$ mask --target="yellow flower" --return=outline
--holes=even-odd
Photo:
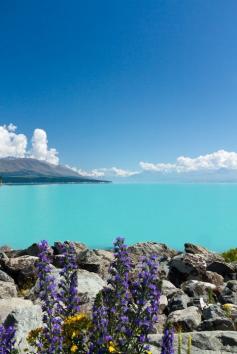
[[[71,348],[71,352],[75,353],[76,352],[78,348],[77,345],[74,344]]]
[[[116,349],[113,343],[114,342],[109,342],[108,352],[109,351],[111,353],[116,353]]]

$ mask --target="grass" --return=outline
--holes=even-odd
[[[228,262],[232,262],[237,261],[237,248],[233,248],[231,249],[230,249],[226,251],[221,254],[227,263]]]

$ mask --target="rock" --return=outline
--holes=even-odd
[[[80,298],[84,305],[85,304],[89,304],[88,310],[90,308],[97,294],[106,284],[105,282],[98,274],[90,272],[85,270],[80,269],[77,271],[78,283],[78,291]],[[31,290],[29,295],[28,298],[33,301],[36,302],[38,301],[39,285],[39,281],[37,281],[35,285]],[[55,278],[55,282],[57,286],[58,285],[60,280],[60,269],[58,269],[52,266],[52,268],[51,275]]]
[[[2,263],[3,270],[5,270],[15,281],[20,288],[24,289],[32,287],[36,280],[36,276],[35,263],[38,259],[37,257],[29,256],[19,256],[21,257],[12,258]]]
[[[28,256],[38,257],[40,252],[40,249],[37,243],[33,243],[32,245],[25,249],[19,252],[19,256],[27,255]],[[53,250],[50,246],[49,248],[49,252],[52,256],[53,254]]]
[[[17,290],[15,284],[11,282],[0,281],[0,299],[5,299],[13,297],[17,297]]]
[[[13,251],[13,250],[10,246],[6,245],[2,246],[0,248],[0,253],[4,252],[2,253],[8,253]]]
[[[208,264],[212,262],[217,261],[224,262],[224,258],[220,255],[216,253],[212,252],[205,248],[201,246],[189,243],[185,243],[184,248],[185,246],[185,251],[186,253],[190,253],[195,255],[198,254],[203,255],[207,263]]]
[[[78,287],[79,295],[86,295],[88,300],[88,302],[92,302],[95,298],[99,291],[101,291],[106,284],[104,280],[97,274],[81,269],[77,271],[78,279]]]
[[[23,308],[17,308],[8,315],[4,323],[7,326],[14,326],[16,329],[16,333],[15,337],[16,341],[15,347],[19,349],[20,353],[24,353],[26,348],[29,348],[26,338],[31,330],[38,328],[42,326],[42,313],[40,305],[33,305],[31,306],[27,306]]]
[[[226,286],[221,293],[219,299],[222,304],[229,303],[237,305],[237,282],[236,280],[232,280],[227,282]]]
[[[13,298],[4,299],[0,299],[0,324],[2,324],[10,313],[15,310],[20,308],[21,309],[26,307],[33,306],[33,303],[29,300],[24,300],[26,299],[11,297]]]
[[[224,284],[224,280],[223,276],[215,272],[210,271],[206,271],[203,276],[203,281],[214,284],[215,285],[218,287],[220,287]]]
[[[187,344],[190,334],[192,338],[192,345],[191,354],[228,354],[237,353],[237,331],[208,331],[206,332],[202,332],[182,333],[182,339],[183,337],[182,346],[182,353],[187,353]],[[162,339],[162,334],[153,334],[149,336],[150,342],[152,345],[151,350],[152,354],[160,354],[160,350]],[[174,343],[175,353],[179,352],[178,351],[178,336],[177,333],[174,337]]]
[[[151,332],[155,334],[156,333],[163,333],[166,326],[167,318],[168,317],[164,314],[159,314],[158,322],[156,324],[155,322],[154,328],[154,332]]]
[[[182,310],[178,310],[170,313],[167,320],[168,323],[172,323],[175,327],[180,329],[181,328],[183,332],[193,331],[194,330],[200,325],[201,321],[201,313],[198,308],[194,306],[189,307]]]
[[[229,280],[232,279],[232,275],[235,273],[235,269],[233,265],[230,263],[223,262],[217,261],[215,261],[208,265],[207,270],[210,271],[215,272],[219,274],[224,277],[225,280]]]
[[[79,267],[86,270],[91,272],[98,273],[103,279],[107,279],[108,277],[108,270],[111,263],[113,259],[113,253],[112,253],[108,251],[96,250],[91,250],[87,249],[82,251],[81,251],[77,258],[77,260]]]
[[[159,312],[160,314],[163,313],[166,308],[168,304],[168,301],[166,296],[165,295],[161,295],[160,297],[159,308]]]
[[[0,266],[1,264],[1,263],[9,260],[9,258],[6,254],[5,252],[0,252]]]
[[[188,307],[189,301],[190,303],[190,298],[185,294],[182,292],[178,292],[174,294],[169,300],[167,309],[169,314],[170,313],[174,311],[181,310],[182,310]]]
[[[198,330],[202,330],[206,331],[211,330],[221,330],[225,331],[226,330],[230,330],[230,331],[235,329],[234,326],[233,322],[230,317],[228,319],[227,314],[219,305],[213,304],[210,305],[203,309],[202,315],[203,319],[203,322],[199,325]]]
[[[206,267],[207,265],[204,256],[202,255],[195,254],[195,255],[186,253],[188,254],[181,254],[172,258],[169,265],[170,265],[169,279],[174,285],[178,286],[182,283],[187,280],[192,279],[202,280],[204,275],[206,271]]]
[[[75,247],[76,253],[79,254],[80,254],[80,252],[85,250],[86,248],[87,250],[87,246],[83,243],[75,242],[73,242]],[[62,250],[60,245],[63,243],[60,241],[56,241],[54,244],[53,248],[55,255],[60,254],[62,254]],[[68,242],[70,241],[66,241],[64,242]]]
[[[132,246],[128,247],[128,251],[131,258],[134,263],[135,263],[139,262],[140,258],[144,256],[156,255],[160,261],[163,261],[171,258],[178,254],[174,249],[169,248],[166,244],[154,242],[147,242],[143,243],[138,243]]]
[[[169,297],[178,291],[180,290],[174,286],[170,281],[166,280],[162,280],[162,289],[161,287],[162,294],[168,297]]]
[[[0,271],[0,281],[10,282],[14,283],[13,277],[12,279],[7,273],[6,273],[1,270]]]
[[[215,292],[217,288],[216,285],[209,283],[196,280],[188,280],[181,285],[181,289],[189,296],[192,297],[196,297],[196,298],[201,296],[206,297],[208,296],[210,291],[213,292]]]

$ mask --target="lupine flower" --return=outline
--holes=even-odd
[[[61,353],[62,349],[62,344],[61,331],[62,321],[59,312],[58,300],[57,287],[55,280],[55,278],[52,274],[52,267],[50,263],[50,255],[49,246],[47,241],[42,241],[38,244],[40,251],[39,256],[39,260],[36,265],[39,281],[39,297],[42,303],[43,317],[43,322],[44,324],[42,332],[36,344],[38,348],[38,352],[44,354],[52,354]]]
[[[164,333],[162,341],[162,347],[161,354],[174,354],[174,329],[170,327],[167,327],[164,332]]]
[[[0,325],[0,354],[10,354],[17,353],[15,349],[14,350],[15,340],[15,328],[12,326],[5,327],[4,325]]]
[[[76,252],[74,243],[70,242],[65,242],[61,244],[62,254],[64,255],[62,272],[60,272],[61,278],[59,285],[59,297],[61,308],[61,317],[66,318],[72,316],[79,312],[80,308],[80,302],[78,294],[77,266],[76,257]]]

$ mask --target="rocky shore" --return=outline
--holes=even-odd
[[[192,335],[192,354],[237,353],[237,262],[226,263],[223,257],[200,246],[185,243],[183,252],[178,252],[168,247],[164,244],[152,242],[139,243],[129,247],[129,253],[133,262],[137,263],[142,255],[157,255],[160,262],[159,272],[162,283],[162,293],[160,301],[160,308],[159,321],[156,328],[156,333],[150,334],[150,340],[152,344],[152,354],[160,354],[159,343],[166,322],[173,323],[177,331],[182,331],[184,354],[186,352],[188,337]],[[42,314],[40,305],[37,296],[37,279],[35,271],[35,264],[39,252],[38,245],[34,244],[24,250],[14,250],[6,246],[0,248],[0,324],[4,323],[8,325],[15,324],[17,333],[17,343],[22,353],[27,344],[26,337],[30,330],[40,327]],[[96,294],[105,286],[108,275],[108,269],[114,253],[104,250],[91,250],[81,243],[76,243],[77,254],[79,293],[83,303],[83,311],[89,312]],[[52,264],[54,265],[54,275],[59,278],[61,258],[59,243],[55,242],[51,249]],[[175,342],[177,347],[178,340],[176,335]]]

